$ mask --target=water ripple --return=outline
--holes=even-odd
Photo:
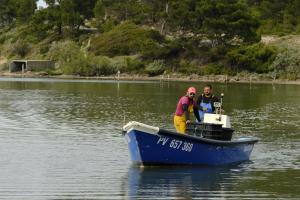
[[[123,123],[134,120],[172,130],[174,129],[172,119],[178,98],[190,83],[172,83],[162,84],[147,82],[130,82],[68,81],[48,79],[0,79],[0,199],[137,199],[298,199],[300,150],[299,139],[300,117],[297,111],[300,107],[296,97],[288,98],[286,103],[263,99],[252,106],[247,100],[249,94],[242,94],[246,91],[254,93],[263,89],[262,97],[267,94],[276,96],[287,91],[286,88],[273,89],[262,86],[256,86],[251,89],[243,85],[216,85],[216,90],[227,89],[239,94],[237,101],[227,105],[236,133],[234,137],[245,135],[259,136],[260,141],[255,147],[250,161],[237,166],[215,168],[195,167],[191,168],[183,167],[146,168],[141,169],[131,165],[126,143],[121,133]]]

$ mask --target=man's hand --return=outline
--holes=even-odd
[[[207,108],[205,107],[203,107],[203,111],[206,112],[207,110]]]

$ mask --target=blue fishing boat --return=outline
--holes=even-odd
[[[230,127],[229,117],[225,115],[209,114],[205,114],[203,123],[192,123],[187,135],[163,129],[138,122],[132,121],[125,125],[123,129],[128,145],[131,158],[134,164],[143,165],[226,165],[235,163],[239,163],[243,161],[249,160],[253,148],[258,139],[254,137],[242,137],[231,140],[233,131]]]

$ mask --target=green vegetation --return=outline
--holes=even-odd
[[[191,0],[174,1],[168,0],[155,1],[137,0],[112,1],[106,0],[44,0],[49,7],[37,10],[36,0],[2,0],[0,6],[0,57],[8,59],[19,59],[23,58],[42,59],[50,59],[56,62],[56,70],[47,73],[54,74],[67,74],[83,76],[93,76],[112,75],[118,72],[125,73],[142,74],[153,76],[172,72],[187,74],[210,75],[224,74],[233,75],[244,72],[246,73],[273,74],[278,78],[299,79],[300,64],[298,57],[300,50],[296,47],[291,48],[272,43],[266,44],[260,42],[261,34],[278,35],[298,34],[300,30],[300,0],[277,1],[273,0],[222,0],[218,1],[204,0],[199,1]]]
[[[146,72],[151,76],[159,75],[163,73],[165,70],[165,65],[163,60],[154,60],[154,62],[150,63],[146,68]]]
[[[125,22],[115,27],[115,28],[110,31],[103,34],[93,39],[91,45],[90,51],[97,55],[105,55],[109,56],[124,55],[130,55],[135,54],[142,53],[148,49],[158,49],[160,44],[163,40],[163,37],[156,31],[148,29],[142,28],[130,22]]]
[[[300,66],[299,68],[300,60],[300,49],[290,48],[283,48],[277,55],[275,59],[275,60],[270,67],[274,71],[275,75],[281,78],[285,78],[291,80],[296,80],[299,76],[300,78]]]
[[[276,50],[275,47],[266,46],[262,44],[253,44],[255,45],[245,46],[240,46],[237,48],[231,50],[227,53],[226,58],[227,61],[230,67],[238,72],[239,71],[245,71],[263,73],[267,73],[271,70],[270,66],[274,60],[276,54]]]

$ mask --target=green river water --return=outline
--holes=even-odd
[[[245,135],[258,137],[260,141],[255,145],[250,161],[238,165],[223,167],[168,167],[140,168],[131,165],[126,141],[121,133],[121,128],[125,122],[133,120],[167,129],[173,130],[173,115],[178,100],[185,92],[187,87],[195,86],[200,92],[205,83],[171,82],[127,82],[84,80],[33,79],[26,78],[0,78],[0,199],[143,199],[300,199],[300,85],[245,84],[213,84],[215,94],[225,93],[224,106],[226,114],[230,116],[232,125],[235,130],[234,138]]]

